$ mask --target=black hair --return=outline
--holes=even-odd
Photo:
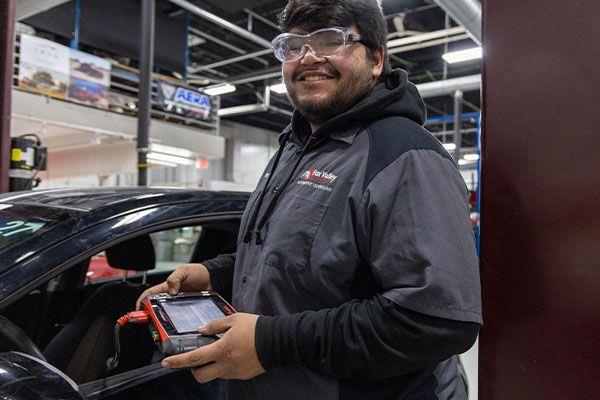
[[[283,11],[279,14],[278,19],[281,28],[284,32],[288,32],[295,27],[299,27],[308,31],[312,31],[323,28],[335,26],[346,27],[355,26],[365,42],[368,56],[372,56],[373,52],[381,46],[384,50],[384,62],[382,75],[389,73],[391,69],[387,53],[387,26],[379,0],[290,0]]]

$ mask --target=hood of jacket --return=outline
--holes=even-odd
[[[356,103],[349,109],[325,122],[314,134],[319,138],[327,136],[335,130],[339,130],[345,127],[393,116],[398,116],[407,118],[422,126],[426,119],[426,108],[423,100],[415,85],[408,80],[408,74],[403,69],[396,69],[381,77],[380,81]],[[292,130],[294,135],[303,143],[310,134],[310,125],[305,118],[295,109],[291,122],[280,137],[280,142],[285,134]]]

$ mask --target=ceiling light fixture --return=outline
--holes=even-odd
[[[278,94],[283,94],[287,93],[287,89],[284,83],[281,83],[277,84],[269,86],[270,91],[274,92]]]
[[[173,163],[159,160],[149,160],[150,162],[150,164],[154,164],[164,166],[173,167],[177,167],[178,165],[177,163]]]
[[[443,143],[443,147],[448,151],[451,151],[456,149],[456,144],[454,143]]]
[[[476,47],[474,48],[446,53],[441,56],[447,63],[452,64],[466,61],[479,59],[482,58],[482,47]]]
[[[466,160],[469,161],[475,161],[479,160],[480,157],[479,154],[475,153],[470,153],[472,154],[466,154],[462,157]]]
[[[472,161],[466,160],[461,158],[461,159],[458,160],[458,165],[462,165],[460,166],[474,164],[474,161]]]
[[[191,151],[186,149],[175,147],[165,145],[156,143],[150,143],[150,151],[154,153],[161,153],[171,155],[188,158],[195,158],[195,154]]]
[[[148,160],[156,162],[157,161],[161,161],[178,164],[183,165],[191,165],[195,162],[193,160],[186,158],[177,156],[158,153],[150,152],[147,156]]]
[[[234,92],[236,91],[236,87],[237,86],[226,83],[222,84],[221,84],[208,87],[204,89],[204,93],[211,96],[215,96],[224,94]]]

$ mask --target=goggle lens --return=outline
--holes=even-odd
[[[272,42],[274,54],[278,60],[285,62],[294,61],[301,58],[307,46],[318,56],[326,57],[340,54],[344,49],[348,41],[349,32],[336,28],[330,28],[316,31],[307,35],[300,35],[287,33],[277,36]]]

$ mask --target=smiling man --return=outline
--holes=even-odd
[[[275,56],[282,61],[282,74],[295,111],[290,124],[280,136],[280,150],[270,162],[248,204],[241,222],[237,251],[202,263],[182,266],[164,283],[145,292],[213,289],[231,298],[237,314],[218,320],[199,331],[205,334],[225,333],[215,344],[163,360],[167,368],[190,367],[199,383],[219,378],[229,379],[229,398],[270,400],[389,399],[466,399],[465,383],[459,378],[457,355],[472,346],[482,322],[478,266],[469,219],[466,187],[453,160],[431,134],[424,129],[425,104],[403,70],[391,70],[386,55],[386,23],[377,0],[291,0],[279,18],[284,32],[272,41]]]

